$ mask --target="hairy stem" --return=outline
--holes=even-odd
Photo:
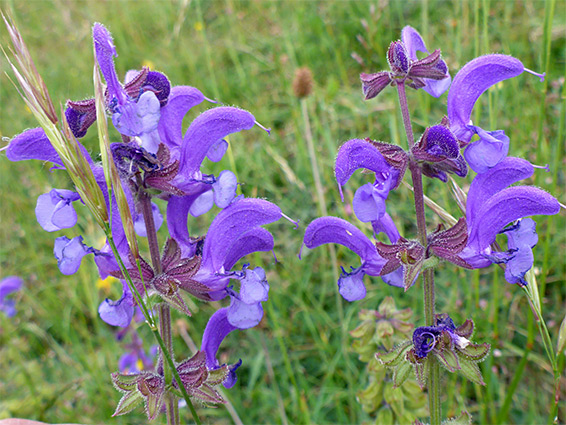
[[[416,213],[418,237],[422,245],[426,248],[427,240],[427,236],[425,212],[424,207],[424,195],[421,169],[415,161],[411,159],[409,166],[412,178],[415,209]],[[440,398],[440,371],[438,362],[433,358],[429,358],[427,366],[429,368],[428,379],[428,394],[431,425],[440,425],[442,416]],[[423,274],[424,286],[424,303],[425,321],[427,326],[433,326],[435,323],[435,299],[434,276],[434,269],[428,269]],[[414,146],[414,135],[412,129],[404,82],[398,82],[397,87],[400,106],[409,150]]]
[[[157,236],[153,215],[151,201],[151,197],[141,189],[139,190],[138,197],[144,220],[152,264],[155,274],[158,275],[162,273],[162,269]],[[172,345],[171,320],[170,308],[168,304],[164,302],[158,305],[159,333],[163,339],[166,350],[170,357],[173,357]],[[177,425],[180,423],[178,413],[178,409],[175,408],[176,400],[174,397],[168,397],[166,401],[167,425]],[[166,363],[164,365],[164,377],[167,384],[172,382],[172,373],[170,365]],[[141,183],[139,176],[138,177],[138,184]]]

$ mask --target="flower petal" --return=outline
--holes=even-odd
[[[177,241],[184,257],[191,258],[194,254],[194,247],[190,239],[187,222],[189,212],[195,200],[200,194],[179,197],[175,196],[171,196],[167,204],[167,224],[170,236]]]
[[[265,271],[260,267],[253,269],[247,269],[244,271],[245,275],[241,280],[240,297],[241,301],[247,304],[249,304],[266,301],[268,300],[269,285],[266,279]]]
[[[272,234],[262,227],[255,227],[237,238],[231,245],[229,250],[225,257],[223,266],[225,270],[231,270],[238,260],[251,253],[260,251],[264,252],[273,250],[274,244],[274,240]]]
[[[22,288],[23,284],[23,279],[18,276],[8,276],[0,281],[0,302],[4,300],[4,298],[9,294],[18,291]]]
[[[415,29],[410,26],[405,26],[402,31],[401,38],[408,52],[410,59],[414,61],[418,60],[416,52],[418,51],[429,54],[424,41],[419,33]],[[446,63],[441,59],[437,65],[437,68],[444,71],[449,77],[441,80],[436,80],[428,78],[425,78],[426,85],[423,89],[431,95],[438,98],[450,87],[451,80]]]
[[[371,183],[367,183],[359,188],[355,193],[352,204],[356,217],[363,222],[369,222],[378,220],[385,212],[385,199],[374,194],[374,185]]]
[[[227,318],[230,324],[239,329],[248,329],[259,324],[263,316],[263,309],[260,301],[259,302],[248,304],[234,297],[231,297],[231,302],[228,309]]]
[[[469,142],[474,133],[467,127],[470,122],[471,113],[478,98],[490,87],[504,80],[520,75],[525,70],[521,61],[510,56],[499,54],[491,54],[476,58],[469,62],[459,71],[455,77],[447,99],[447,110],[451,128],[459,140]]]
[[[54,250],[54,254],[58,262],[58,266],[62,274],[67,275],[71,275],[77,272],[84,256],[94,252],[93,249],[85,245],[82,241],[83,240],[82,236],[78,236],[72,239],[67,238],[66,235],[55,239]]]
[[[193,217],[197,217],[206,213],[214,206],[214,194],[211,190],[203,193],[195,199],[189,211],[189,212]]]
[[[37,202],[35,210],[37,220],[43,229],[50,232],[72,227],[77,223],[77,215],[71,203],[80,199],[79,195],[75,192],[69,190],[59,189],[52,189],[49,193],[43,194],[39,196]]]
[[[93,27],[93,36],[95,55],[101,71],[106,81],[108,93],[111,97],[115,97],[120,105],[124,104],[126,100],[126,96],[117,76],[114,65],[113,57],[117,56],[116,50],[113,41],[112,37],[107,29],[101,23],[95,23]]]
[[[230,252],[232,242],[236,240],[241,235],[258,226],[274,222],[280,219],[282,215],[278,206],[265,200],[259,199],[248,198],[239,201],[222,210],[213,221],[210,226],[203,247],[203,260],[202,267],[215,271],[220,271]]]
[[[216,358],[216,354],[224,338],[230,333],[237,328],[230,323],[227,318],[228,308],[222,308],[212,315],[207,324],[202,339],[201,350],[206,353],[206,366],[210,369],[215,369],[221,366]]]
[[[340,218],[330,216],[318,218],[311,222],[305,231],[304,244],[310,249],[329,243],[338,243],[348,248],[357,254],[361,258],[364,265],[364,272],[371,275],[378,275],[386,261],[379,256],[375,247],[371,240],[366,236],[357,228],[350,223]]]
[[[183,142],[182,131],[182,122],[184,117],[190,109],[199,104],[204,100],[204,95],[198,89],[187,86],[177,86],[172,88],[167,105],[161,108],[161,118],[158,126],[158,130],[161,141],[166,144],[171,148],[179,148]]]
[[[133,297],[127,285],[123,281],[123,295],[119,300],[115,301],[108,299],[104,300],[100,305],[98,309],[99,314],[102,320],[113,326],[125,327],[130,324],[134,313],[134,302]]]
[[[356,170],[363,168],[376,172],[389,172],[391,168],[377,148],[367,141],[359,139],[352,139],[341,146],[337,155],[335,166],[335,176],[341,192],[342,200],[344,199],[342,193],[341,188],[349,179]]]
[[[365,298],[366,294],[366,290],[365,286],[363,282],[363,278],[365,274],[360,266],[360,268],[352,273],[343,272],[340,277],[338,281],[338,286],[340,295],[346,300],[350,302],[356,301]]]
[[[464,156],[467,162],[474,171],[478,173],[484,173],[488,170],[496,165],[500,162],[507,156],[509,148],[509,137],[506,136],[503,130],[499,130],[491,132],[487,132],[478,127],[473,127],[477,135],[479,135],[480,139],[468,145],[464,152]]]
[[[12,139],[6,151],[6,155],[9,160],[14,162],[33,159],[43,161],[48,161],[58,165],[64,168],[64,164],[49,140],[42,128],[34,128],[25,131]],[[92,165],[93,162],[86,148],[79,143],[78,144],[87,162]]]
[[[476,176],[472,182],[468,193],[466,207],[466,216],[467,224],[469,231],[473,228],[477,211],[490,197],[514,183],[529,177],[534,173],[534,167],[527,161],[520,158],[509,157],[500,162],[498,165],[485,172]]]
[[[477,212],[472,230],[471,229],[468,245],[481,251],[494,242],[497,235],[507,224],[520,218],[535,215],[552,215],[557,214],[560,210],[560,204],[553,196],[542,190],[534,187],[522,186],[518,186],[505,189],[493,195]]]
[[[232,172],[228,170],[223,170],[219,175],[216,180],[216,182],[212,184],[214,195],[214,201],[216,205],[220,208],[226,208],[232,201],[236,195],[237,183],[237,179],[236,175]]]
[[[224,138],[230,134],[246,129],[251,129],[255,124],[255,117],[250,113],[241,109],[230,107],[217,107],[204,112],[192,122],[184,137],[180,157],[180,167],[179,174],[184,175],[192,175],[199,170],[200,166],[211,146],[220,139]]]

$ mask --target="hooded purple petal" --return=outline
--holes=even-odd
[[[85,245],[82,241],[83,240],[82,236],[78,236],[72,239],[67,238],[66,235],[55,239],[54,250],[54,254],[58,262],[58,266],[62,274],[67,275],[71,275],[77,272],[84,256],[94,252],[93,249]]]
[[[115,301],[108,299],[104,300],[100,305],[98,311],[102,320],[113,326],[125,327],[130,324],[134,313],[134,299],[127,285],[123,281],[123,295],[119,300]]]
[[[496,236],[507,224],[520,218],[535,215],[550,215],[557,214],[560,210],[560,204],[553,196],[542,190],[534,187],[522,186],[518,186],[505,189],[495,194],[479,208],[469,235],[468,245],[477,249],[482,250],[486,248],[495,241]]]
[[[56,151],[51,144],[42,128],[32,128],[16,136],[11,140],[6,152],[7,158],[11,161],[18,161],[34,159],[42,161],[49,161],[62,167],[63,163]]]
[[[170,236],[177,241],[184,257],[190,258],[194,255],[193,248],[188,230],[187,222],[189,211],[199,194],[194,195],[184,196],[183,197],[171,196],[167,204],[167,224]]]
[[[471,123],[471,114],[475,104],[480,95],[490,87],[504,80],[520,75],[524,69],[523,64],[517,59],[510,56],[498,54],[492,54],[479,57],[467,63],[456,75],[448,95],[447,104],[447,110],[451,128],[459,140],[469,142],[474,133],[466,127]]]
[[[167,105],[161,108],[161,118],[158,126],[158,130],[161,141],[171,148],[180,147],[183,139],[182,134],[182,121],[187,112],[193,107],[199,104],[205,99],[203,94],[195,88],[187,86],[176,86],[171,89],[171,93],[169,97]]]
[[[106,81],[108,93],[112,98],[116,98],[119,105],[125,104],[126,99],[126,95],[120,83],[115,70],[113,58],[117,56],[116,50],[113,41],[112,37],[107,29],[101,23],[95,23],[93,27],[93,35],[95,54],[102,73]]]
[[[282,215],[278,206],[265,200],[259,199],[248,198],[239,201],[222,210],[213,221],[210,226],[203,247],[203,260],[202,267],[215,271],[221,270],[230,252],[232,242],[238,239],[239,236],[258,226],[274,222],[280,219]]]
[[[335,217],[320,217],[311,222],[305,231],[304,243],[310,250],[323,244],[332,243],[337,243],[347,247],[354,252],[361,258],[365,273],[372,275],[378,275],[386,261],[378,255],[376,248],[372,241],[357,228],[345,220]]]
[[[255,118],[251,113],[237,108],[229,107],[217,107],[204,112],[192,122],[185,135],[181,147],[179,175],[184,175],[191,176],[198,171],[211,146],[220,139],[224,138],[230,134],[246,129],[251,129],[255,123]]]
[[[14,162],[33,159],[43,161],[48,161],[63,167],[65,166],[56,151],[51,144],[42,128],[34,128],[25,131],[12,139],[6,151],[6,155],[9,160]],[[86,160],[92,165],[93,162],[87,150],[79,142],[79,146]]]
[[[468,193],[466,207],[466,217],[468,229],[473,227],[477,211],[490,197],[514,183],[529,177],[534,173],[534,167],[527,161],[520,158],[509,157],[502,161],[496,166],[484,173],[477,175],[472,182]]]
[[[274,240],[272,234],[264,228],[259,227],[255,227],[240,236],[232,243],[228,252],[225,257],[223,266],[226,271],[231,270],[238,260],[251,253],[256,252],[264,252],[273,250],[274,244]]]
[[[50,232],[72,227],[77,223],[77,215],[71,203],[80,199],[78,193],[69,190],[59,189],[52,189],[49,193],[43,194],[38,197],[35,211],[37,220],[43,229]]]
[[[343,195],[341,190],[341,186],[345,185],[354,172],[361,168],[368,169],[377,173],[389,173],[391,168],[377,148],[367,141],[359,139],[352,139],[341,146],[336,158],[335,169],[335,175],[343,201]]]

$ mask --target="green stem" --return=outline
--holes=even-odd
[[[418,238],[424,248],[427,244],[427,236],[426,221],[424,205],[424,194],[421,169],[415,161],[411,160],[409,166],[412,178],[414,199],[417,223]],[[428,387],[428,395],[431,425],[440,425],[442,416],[440,397],[440,371],[438,362],[432,357],[428,359],[427,366],[429,368]],[[423,273],[424,287],[424,304],[425,322],[427,326],[433,326],[435,323],[435,302],[434,269],[428,269]],[[403,122],[407,138],[408,146],[410,150],[414,144],[414,138],[407,101],[404,82],[398,82],[397,85],[399,101],[403,118]]]

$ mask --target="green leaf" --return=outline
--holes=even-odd
[[[460,372],[469,380],[477,384],[484,386],[486,385],[484,381],[480,370],[476,363],[472,361],[466,359],[460,358],[460,365],[461,367]]]
[[[448,419],[444,421],[442,421],[442,425],[471,425],[472,423],[472,416],[466,411],[462,411],[460,415],[454,418]]]
[[[460,369],[460,364],[457,357],[453,351],[446,349],[445,351],[439,352],[434,351],[435,356],[438,360],[441,366],[445,367],[449,372],[454,372]]]
[[[384,299],[380,304],[378,308],[379,313],[384,316],[389,317],[395,312],[396,308],[394,300],[391,296],[388,296],[384,298]]]
[[[380,338],[382,339],[387,337],[393,335],[394,331],[392,324],[388,321],[384,320],[380,320],[377,324],[376,331],[376,337]]]
[[[116,416],[126,414],[132,411],[136,406],[142,402],[143,396],[137,391],[132,391],[125,394],[121,399],[117,406],[116,410],[112,416]]]
[[[117,372],[111,374],[111,378],[114,385],[119,391],[126,392],[132,391],[136,389],[137,384],[141,377],[140,373],[132,374],[125,374]]]
[[[490,344],[486,343],[481,344],[469,344],[466,348],[458,350],[460,355],[460,357],[464,357],[471,361],[478,362],[482,361],[486,358],[489,353],[490,349]]]
[[[406,352],[410,349],[412,345],[412,341],[408,340],[392,348],[394,349],[386,353],[376,353],[376,359],[386,366],[396,366],[399,362],[403,360]]]
[[[393,413],[391,409],[388,407],[383,407],[378,411],[375,423],[377,425],[393,425],[394,423]]]
[[[396,367],[394,371],[393,380],[395,388],[400,387],[406,380],[409,376],[412,368],[411,364],[407,362],[402,362]]]
[[[165,392],[163,391],[159,391],[156,393],[149,393],[145,401],[146,412],[149,420],[155,419],[160,411],[162,405]]]

